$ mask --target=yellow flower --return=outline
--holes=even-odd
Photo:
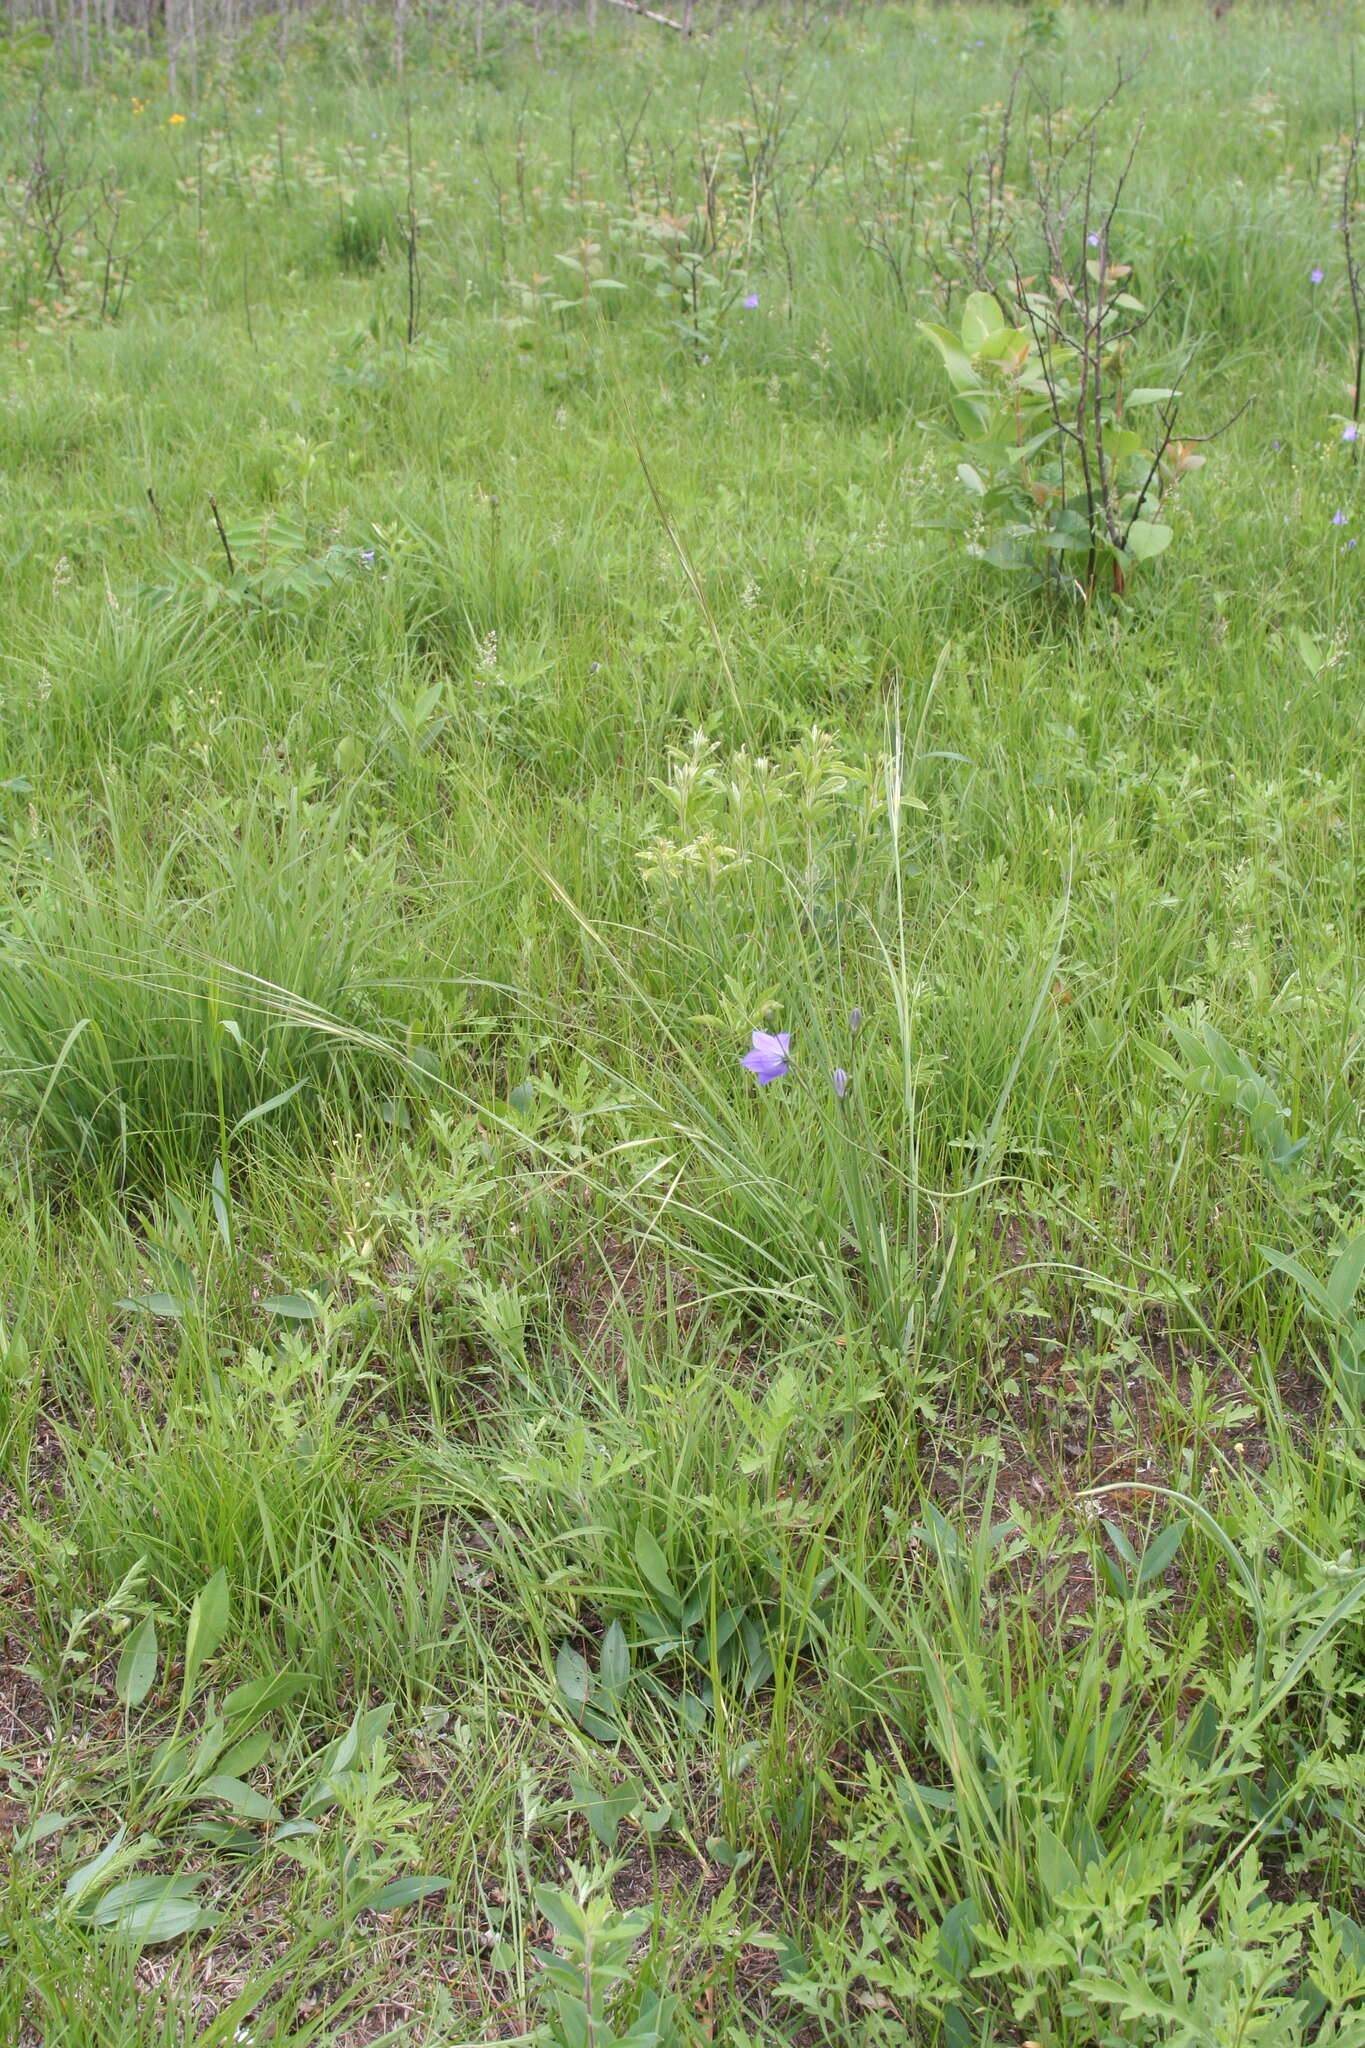
[[[169,125],[183,124],[186,120],[186,116],[181,113],[173,113],[169,118]]]

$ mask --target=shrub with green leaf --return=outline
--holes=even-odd
[[[957,334],[937,323],[917,323],[938,351],[951,388],[950,409],[969,454],[956,471],[968,503],[957,523],[970,555],[1000,569],[1026,573],[1034,583],[1092,597],[1104,573],[1111,588],[1120,593],[1138,566],[1164,552],[1174,536],[1164,512],[1175,481],[1204,458],[1172,441],[1173,409],[1180,393],[1126,379],[1123,343],[1142,307],[1123,285],[1127,272],[1097,259],[1085,262],[1100,307],[1078,339],[1065,326],[1062,312],[1072,287],[1024,291],[1008,312],[987,292],[968,295]]]

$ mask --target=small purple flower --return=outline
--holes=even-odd
[[[752,1034],[752,1049],[741,1057],[741,1064],[754,1074],[759,1085],[763,1086],[786,1075],[789,1068],[789,1054],[790,1034],[785,1032],[776,1034],[755,1030]]]
[[[846,1071],[840,1067],[836,1067],[833,1072],[832,1080],[834,1092],[837,1099],[841,1101],[845,1099],[849,1088],[849,1077]]]
[[[375,559],[375,550],[371,548],[360,550],[360,560],[363,566],[367,568],[373,566]]]
[[[1353,443],[1357,441],[1359,434],[1359,427],[1357,422],[1351,421],[1344,425],[1341,437],[1342,441],[1348,443]]]
[[[850,1012],[849,1025],[851,1035],[856,1036],[862,1026],[863,1016],[860,1007],[855,1006]]]
[[[1332,516],[1331,524],[1336,527],[1344,526],[1347,523],[1348,515],[1343,509],[1337,509]]]
[[[1087,235],[1087,242],[1089,247],[1093,249],[1098,249],[1100,241],[1098,233],[1093,232]]]
[[[1355,549],[1358,545],[1358,541],[1354,536],[1345,543],[1345,550],[1348,551]]]
[[[758,292],[753,292],[745,296],[743,304],[746,309],[756,309],[759,305],[760,301]]]
[[[1280,440],[1276,439],[1271,442],[1272,450],[1276,452],[1280,450],[1281,445]]]
[[[1311,269],[1309,274],[1311,283],[1315,285],[1319,284],[1323,282],[1325,273],[1322,268],[1316,266]]]

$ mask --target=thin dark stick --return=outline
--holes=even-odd
[[[418,326],[421,292],[420,268],[418,258],[418,224],[415,203],[415,183],[411,107],[410,101],[406,110],[407,198],[406,246],[408,282],[407,343],[410,348],[415,342]]]
[[[1362,303],[1360,267],[1355,252],[1353,229],[1353,209],[1357,185],[1362,132],[1365,128],[1365,115],[1357,113],[1343,177],[1341,229],[1355,334],[1354,371],[1352,397],[1352,421],[1359,427],[1362,398],[1362,377],[1365,373],[1365,307]],[[1352,457],[1359,457],[1358,438],[1352,445]]]
[[[214,496],[210,494],[208,501],[227,562],[229,575],[235,577],[235,565],[228,539]]]

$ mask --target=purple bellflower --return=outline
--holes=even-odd
[[[789,1068],[789,1054],[790,1034],[785,1032],[774,1034],[756,1030],[752,1034],[752,1049],[741,1057],[741,1064],[754,1074],[759,1085],[763,1086],[786,1075]]]

